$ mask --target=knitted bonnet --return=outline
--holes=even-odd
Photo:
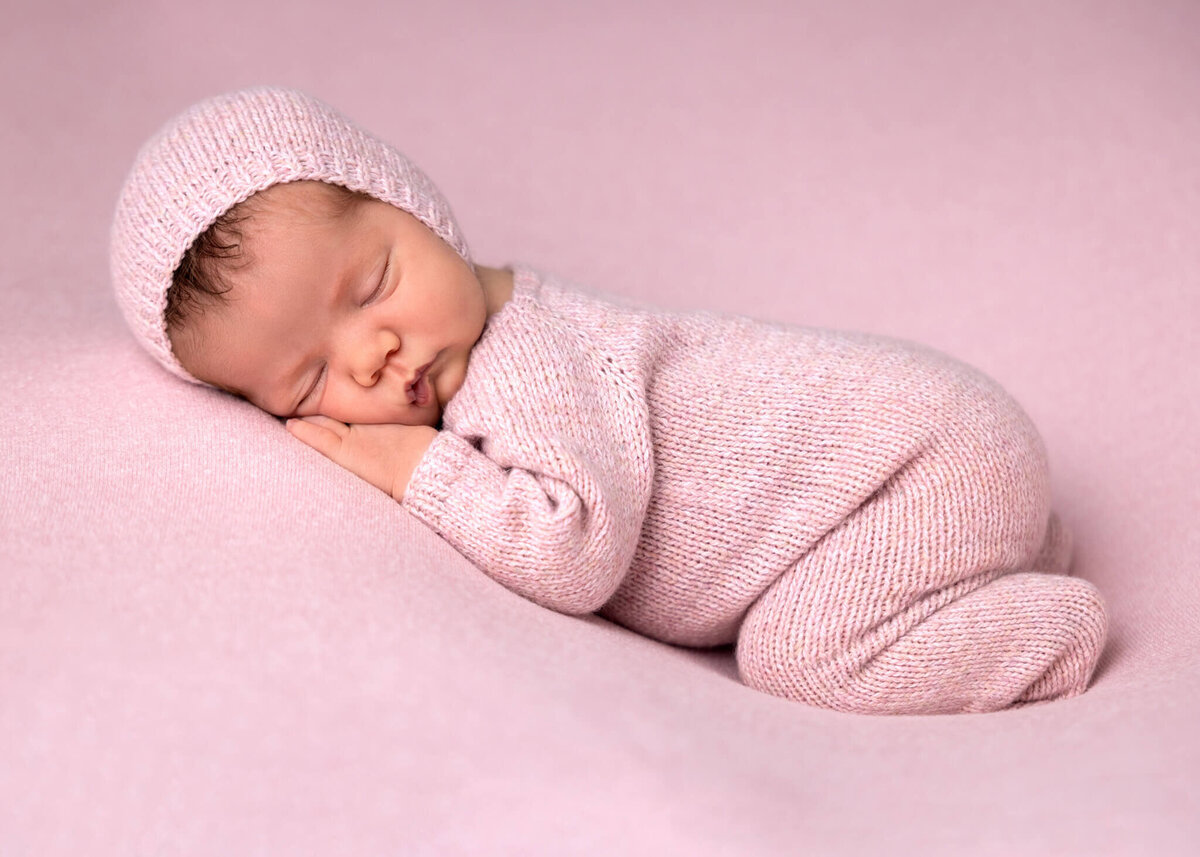
[[[320,180],[365,193],[414,215],[470,262],[468,248],[446,200],[426,175],[397,150],[361,129],[327,105],[303,93],[283,88],[258,87],[221,95],[199,103],[171,121],[142,147],[120,194],[111,231],[110,263],[117,301],[136,339],[168,370],[179,377],[200,384],[174,356],[163,317],[174,272],[194,240],[228,209],[272,185],[299,180]]]

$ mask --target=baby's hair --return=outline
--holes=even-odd
[[[179,331],[193,313],[208,304],[224,302],[231,287],[228,275],[233,268],[245,261],[244,239],[246,222],[270,205],[271,191],[280,185],[275,185],[233,206],[217,218],[189,247],[173,274],[173,282],[168,291],[164,320],[168,331]],[[312,215],[335,219],[345,214],[356,201],[373,199],[370,195],[350,190],[340,185],[315,181],[327,189],[326,202],[321,211],[308,211]]]

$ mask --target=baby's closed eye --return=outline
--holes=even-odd
[[[373,288],[366,298],[361,302],[360,306],[364,308],[372,305],[382,299],[388,291],[388,287],[390,283],[391,263],[390,257],[385,265],[381,275]]]

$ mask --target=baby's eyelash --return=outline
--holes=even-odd
[[[363,307],[368,306],[380,298],[387,286],[391,263],[389,258],[386,264],[379,281],[375,288],[362,304]]]
[[[320,389],[325,375],[327,371],[327,364],[323,364],[314,382],[299,402],[301,406],[310,401]]]

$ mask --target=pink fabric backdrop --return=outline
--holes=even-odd
[[[1199,840],[1200,705],[1199,422],[1200,8],[1187,0],[663,3],[312,2],[76,3],[9,9],[0,36],[0,154],[4,163],[0,287],[0,854],[880,854],[1190,854]],[[730,652],[696,653],[652,643],[609,623],[549,614],[490,583],[385,497],[294,442],[275,421],[241,403],[173,381],[134,348],[110,299],[105,248],[113,201],[138,145],[167,118],[201,97],[259,82],[303,87],[397,144],[434,176],[451,200],[480,261],[527,261],[589,284],[671,306],[729,310],[776,320],[874,331],[925,341],[982,367],[1018,396],[1044,431],[1054,468],[1057,505],[1078,539],[1076,572],[1101,586],[1110,603],[1112,639],[1093,690],[1075,700],[999,714],[950,718],[866,718],[819,711],[754,693],[734,681]]]

